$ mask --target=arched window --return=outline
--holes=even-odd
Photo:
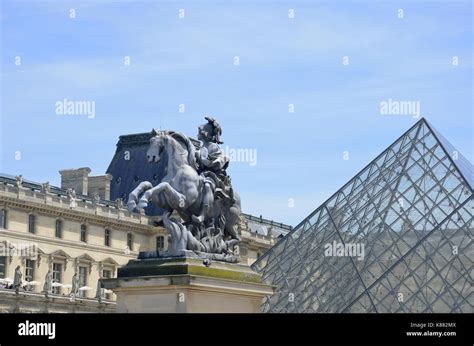
[[[110,229],[106,228],[104,231],[104,242],[105,246],[110,246]]]
[[[7,210],[5,209],[0,209],[0,228],[6,229],[7,227]]]
[[[133,251],[133,237],[132,233],[128,233],[127,236],[127,245],[129,249],[129,250]]]
[[[57,218],[55,225],[55,237],[60,238],[62,238],[62,220],[58,219]]]
[[[83,242],[87,242],[87,226],[84,224],[81,225],[80,237],[80,241]]]
[[[36,223],[36,216],[34,214],[30,214],[29,216],[28,231],[30,233],[35,233]]]

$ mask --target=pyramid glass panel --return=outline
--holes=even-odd
[[[474,233],[473,212],[472,165],[443,138],[425,119],[421,119],[395,142],[260,258],[252,267],[263,275],[264,281],[277,287],[276,293],[263,301],[263,312],[473,312],[474,296],[472,272],[474,267],[473,237]]]

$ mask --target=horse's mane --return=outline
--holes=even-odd
[[[183,148],[187,150],[188,154],[188,163],[191,167],[195,168],[197,167],[195,153],[195,148],[193,144],[189,139],[188,137],[181,133],[172,131],[169,131],[166,133],[170,136],[183,146]]]

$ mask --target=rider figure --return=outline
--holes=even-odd
[[[223,199],[224,205],[231,206],[233,203],[233,194],[230,179],[226,172],[229,163],[229,159],[222,151],[218,145],[224,143],[219,139],[222,133],[222,129],[216,120],[211,117],[204,117],[209,122],[198,127],[198,139],[201,141],[202,145],[197,153],[197,160],[199,164],[199,169],[198,173],[205,177],[204,202],[204,209],[209,208],[208,204],[212,195],[217,199]],[[203,216],[202,214],[198,217],[202,222]]]

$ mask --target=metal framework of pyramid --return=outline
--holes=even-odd
[[[425,119],[421,119],[381,154],[260,258],[252,267],[263,276],[265,282],[276,286],[275,295],[264,299],[262,312],[395,312],[473,312],[474,295],[473,290],[473,232],[473,168],[470,162],[454,149]],[[348,250],[328,254],[329,243]],[[355,245],[364,249],[363,256],[354,256]]]

